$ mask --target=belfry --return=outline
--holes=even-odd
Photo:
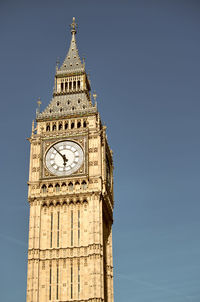
[[[102,125],[96,102],[92,101],[90,82],[87,75],[84,62],[80,60],[76,42],[76,27],[75,18],[72,19],[71,30],[72,37],[68,53],[62,65],[56,67],[55,82],[52,99],[47,107],[41,113],[39,109],[36,114],[36,121],[32,125],[32,133],[30,139],[30,162],[28,188],[28,199],[30,207],[28,259],[27,286],[27,302],[66,302],[70,301],[113,302],[113,272],[112,239],[113,209],[114,204],[113,195],[113,165],[112,152],[108,144],[106,133],[106,126]]]

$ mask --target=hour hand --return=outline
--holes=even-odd
[[[68,160],[65,155],[64,153],[63,157],[63,161],[64,161],[63,165],[66,166],[66,163]]]

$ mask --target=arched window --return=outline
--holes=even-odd
[[[57,192],[61,191],[60,190],[60,185],[58,183],[55,185],[56,191]]]
[[[71,91],[72,87],[72,82],[70,80],[69,84],[69,88]]]
[[[82,181],[81,185],[82,189],[86,189],[87,187],[87,185],[86,181]]]
[[[78,86],[78,89],[80,89],[80,81],[77,82]]]
[[[81,126],[81,124],[80,120],[77,124],[77,128],[80,128]]]
[[[56,131],[56,124],[54,124],[52,128],[53,131]]]
[[[61,83],[61,93],[63,90],[63,83]]]
[[[53,188],[53,186],[54,185],[50,184],[49,183],[48,188]]]
[[[64,181],[62,184],[62,187],[66,187],[66,183]]]
[[[45,184],[43,184],[42,187],[42,193],[46,193],[47,192],[47,188]]]
[[[50,125],[47,125],[46,127],[46,131],[50,131]]]
[[[68,186],[69,187],[69,191],[73,191],[73,183],[71,181]]]
[[[68,123],[65,123],[65,130],[68,129]]]
[[[79,189],[80,189],[80,184],[78,180],[77,182],[76,180],[75,185],[76,190]]]
[[[59,125],[59,130],[62,130],[62,126],[63,127],[61,122]]]
[[[72,122],[71,125],[71,129],[75,128],[74,127],[74,122]]]
[[[68,88],[68,82],[65,82],[65,90],[69,89]]]
[[[76,81],[74,81],[73,84],[73,89],[76,89]]]
[[[86,121],[83,122],[83,127],[86,127],[87,125]]]

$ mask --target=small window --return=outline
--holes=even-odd
[[[60,102],[57,102],[57,106],[61,105],[60,104]]]
[[[83,107],[84,110],[86,108],[84,104]]]
[[[50,131],[50,125],[47,125],[46,127],[46,131]]]
[[[68,129],[68,123],[65,123],[65,130]]]
[[[68,82],[65,82],[65,90],[69,89],[68,88]]]
[[[56,191],[57,192],[61,191],[60,190],[60,185],[58,183],[55,185]]]
[[[76,81],[74,81],[73,84],[73,89],[76,89]]]
[[[78,89],[80,89],[80,81],[78,81],[77,85],[78,83]]]
[[[75,107],[73,105],[72,110],[75,110]]]
[[[87,125],[86,121],[83,122],[83,127],[86,127]]]
[[[71,91],[72,87],[72,82],[69,82],[69,88]]]
[[[70,103],[69,99],[67,102],[68,106]]]
[[[79,100],[78,98],[78,104],[82,103],[81,102],[80,98]]]
[[[52,130],[55,131],[56,131],[56,125],[54,123]]]
[[[81,185],[82,189],[86,189],[87,187],[87,185],[86,181],[82,181]]]
[[[74,127],[74,122],[72,122],[71,125],[71,129],[75,128]]]
[[[61,83],[61,91],[63,91],[63,83]]]
[[[77,128],[80,128],[81,126],[81,124],[80,120],[77,124]]]
[[[46,185],[43,185],[42,188],[42,193],[46,193],[47,192],[47,188]]]
[[[73,191],[73,183],[71,181],[68,186],[69,187],[69,191]]]
[[[62,126],[63,127],[61,122],[59,125],[59,130],[62,130]]]

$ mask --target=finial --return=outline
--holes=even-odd
[[[39,96],[37,103],[39,108],[40,108],[41,103],[42,103],[40,98]]]
[[[40,111],[40,106],[42,102],[41,101],[40,96],[37,101],[38,106],[37,109],[37,113],[41,112]]]
[[[97,100],[96,102],[97,96],[95,89],[93,95],[93,96],[95,103],[96,108],[97,106]]]
[[[73,20],[71,26],[71,32],[72,34],[76,34],[76,28],[78,27],[76,23],[75,22],[75,17],[73,17]]]
[[[58,57],[57,56],[56,65],[56,69],[60,68],[59,67],[60,62],[60,58]]]
[[[97,96],[95,89],[93,95],[93,97],[96,104],[96,100]]]

